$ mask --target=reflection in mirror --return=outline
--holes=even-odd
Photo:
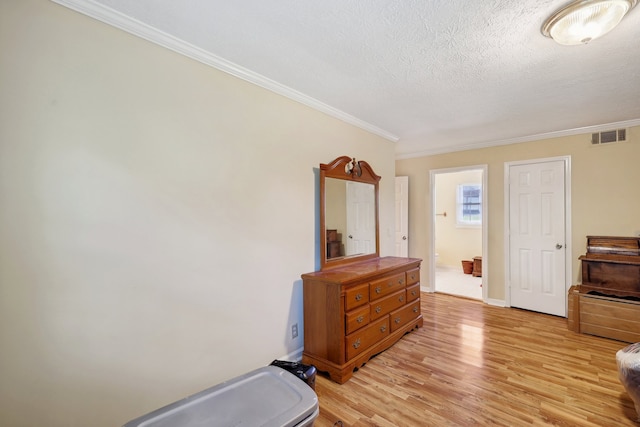
[[[325,179],[325,218],[327,259],[347,256],[372,254],[376,252],[375,192],[375,188],[373,184],[330,178]]]
[[[379,256],[378,205],[378,183],[381,177],[376,175],[367,162],[343,156],[328,164],[320,164],[320,268],[323,269],[369,259]]]

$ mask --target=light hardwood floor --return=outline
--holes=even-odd
[[[319,373],[315,381],[321,410],[314,427],[333,426],[339,419],[345,427],[370,426],[470,426],[477,425],[508,426],[638,426],[633,403],[618,380],[615,352],[629,344],[607,339],[574,333],[568,330],[566,319],[522,310],[489,306],[478,301],[441,294],[422,293],[423,327],[404,336],[396,345],[373,358],[346,383],[340,386]]]

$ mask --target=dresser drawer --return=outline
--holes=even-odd
[[[420,269],[418,268],[414,268],[416,269],[408,270],[406,273],[406,282],[407,286],[410,285],[417,283],[420,281]]]
[[[391,320],[390,318],[391,330],[392,332],[408,323],[416,318],[420,313],[420,301],[418,300],[403,307],[391,313]]]
[[[370,307],[370,316],[371,320],[375,320],[406,304],[406,293],[403,289],[387,297],[376,300],[371,302]]]
[[[370,325],[355,332],[346,337],[346,358],[349,360],[356,356],[385,337],[389,335],[389,317],[387,316],[371,324]]]
[[[390,294],[401,289],[405,289],[406,282],[405,273],[398,274],[374,281],[370,283],[370,301]]]
[[[368,305],[363,307],[359,308],[345,314],[346,334],[349,334],[364,326],[365,326],[369,323],[370,315],[370,309]]]
[[[406,294],[406,298],[407,302],[410,302],[420,297],[420,284],[418,283],[414,285],[412,285],[407,287]]]
[[[369,290],[367,284],[364,284],[347,289],[345,292],[345,311],[349,311],[355,308],[363,305],[369,303]]]

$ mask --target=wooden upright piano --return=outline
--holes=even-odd
[[[579,258],[581,261],[582,283],[571,288],[569,292],[569,329],[577,332],[595,335],[627,342],[640,342],[640,237],[587,236],[587,253]]]

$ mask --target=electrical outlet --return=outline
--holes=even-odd
[[[298,325],[297,323],[292,325],[291,334],[292,332],[292,339],[294,339],[298,337]]]

